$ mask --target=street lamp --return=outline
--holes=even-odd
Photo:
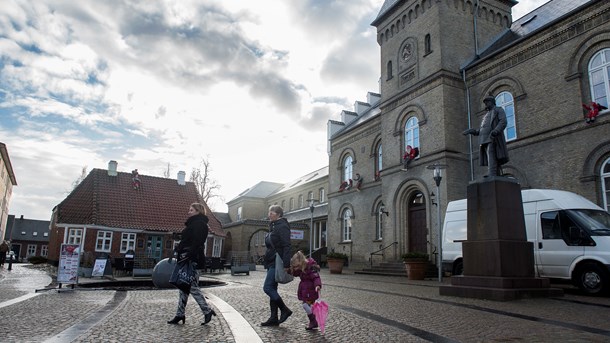
[[[309,255],[310,259],[312,257],[313,239],[313,221],[314,209],[315,209],[314,205],[317,200],[312,198],[310,200],[309,198],[310,206],[311,217],[310,226],[310,230],[309,249]]]
[[[442,178],[442,169],[447,168],[447,165],[434,163],[436,164],[427,166],[427,169],[433,170],[433,178],[436,184],[437,188],[437,194],[436,198],[437,208],[438,235],[438,281],[442,283],[442,234],[441,211],[441,200],[440,185]]]

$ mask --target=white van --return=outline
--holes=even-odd
[[[522,190],[523,207],[528,241],[533,242],[536,275],[542,277],[569,280],[588,294],[598,294],[610,291],[610,214],[582,196],[566,191],[543,189]],[[443,228],[442,256],[443,270],[456,275],[462,274],[463,269],[462,254],[462,243],[467,237],[467,203],[465,199],[450,202],[447,208]]]

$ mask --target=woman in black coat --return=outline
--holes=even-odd
[[[176,249],[178,255],[177,260],[188,259],[188,263],[192,264],[195,275],[191,284],[190,293],[199,305],[204,315],[204,325],[211,321],[212,316],[216,316],[216,314],[207,303],[199,287],[199,276],[196,269],[205,268],[205,244],[208,234],[208,217],[205,215],[206,211],[204,206],[199,203],[193,203],[188,210],[188,218],[185,224],[186,226],[181,235],[181,239]],[[179,300],[176,315],[168,324],[177,324],[181,321],[185,324],[185,311],[189,295],[189,293],[180,290]]]
[[[277,326],[285,321],[293,313],[284,303],[277,290],[279,285],[275,280],[275,259],[276,251],[281,257],[284,263],[284,267],[288,272],[290,265],[291,251],[290,230],[289,223],[283,216],[283,209],[278,205],[274,205],[269,208],[268,216],[270,221],[269,226],[270,232],[266,235],[265,240],[266,250],[264,260],[264,266],[267,271],[263,289],[270,299],[270,316],[268,320],[260,324],[263,326]],[[282,311],[278,321],[278,309]]]

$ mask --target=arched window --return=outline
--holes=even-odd
[[[324,203],[326,201],[325,196],[325,192],[324,188],[320,188],[319,191],[319,203]]]
[[[507,122],[507,126],[505,129],[504,133],[507,141],[515,140],[517,138],[516,131],[515,109],[514,104],[514,99],[511,93],[507,92],[502,92],[495,97],[496,105],[503,108],[506,114]]]
[[[389,80],[393,78],[392,63],[392,61],[388,61],[387,66],[387,80]]]
[[[285,209],[285,200],[283,200],[282,199],[281,204],[282,209]]]
[[[609,74],[610,72],[610,49],[603,49],[594,55],[590,61],[588,69],[589,71],[590,84],[592,101],[600,104],[608,108],[608,95],[610,88]]]
[[[375,179],[377,179],[379,178],[379,174],[382,169],[382,145],[380,142],[378,146],[377,145],[375,160]]]
[[[304,198],[302,194],[300,194],[299,197],[299,208],[303,208],[304,206]]]
[[[610,212],[610,157],[602,165],[600,175],[602,186],[602,190],[604,205],[605,210]]]
[[[289,203],[289,210],[292,210],[294,207],[294,198],[290,198]]]
[[[344,160],[343,167],[343,180],[341,181],[348,181],[348,183],[351,178],[352,180],[353,164],[353,157],[348,155]]]
[[[375,240],[382,240],[383,236],[383,226],[384,220],[383,222],[384,217],[383,217],[385,209],[383,203],[380,202],[377,206],[376,211],[376,225],[375,236]]]
[[[425,54],[428,54],[432,52],[431,47],[431,38],[430,34],[426,34],[425,37],[425,45],[424,43],[425,50]]]
[[[419,129],[418,120],[416,117],[412,117],[406,121],[404,132],[404,141],[405,143],[403,148],[406,148],[409,144],[413,148],[417,147],[418,148],[420,147],[419,142]]]
[[[310,200],[314,198],[313,195],[313,191],[309,191],[308,194],[308,200]]]
[[[352,235],[352,221],[351,223],[352,211],[348,208],[343,211],[342,220],[342,240],[345,241],[351,241]]]

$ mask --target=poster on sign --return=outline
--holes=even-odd
[[[303,240],[304,236],[304,230],[299,230],[291,229],[291,239],[294,240]]]
[[[92,277],[100,276],[98,277],[100,277],[104,275],[105,267],[106,269],[107,259],[96,259],[95,262],[92,273]]]
[[[62,244],[60,251],[60,258],[58,267],[57,282],[60,284],[76,284],[78,281],[78,272],[80,257],[80,246],[77,244]]]

